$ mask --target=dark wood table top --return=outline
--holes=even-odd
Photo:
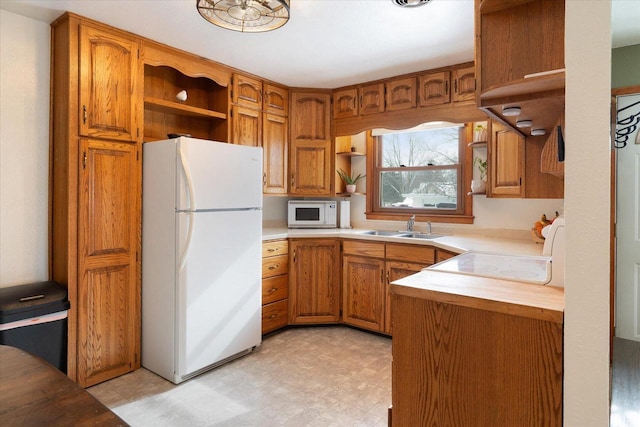
[[[116,415],[89,393],[70,379],[64,374],[43,360],[20,349],[0,344],[0,425],[5,426],[125,426],[129,425]]]

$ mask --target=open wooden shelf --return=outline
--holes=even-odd
[[[338,155],[350,157],[363,156],[366,154],[358,152],[354,152],[348,151],[350,152],[341,152],[335,153]]]
[[[482,148],[487,146],[487,141],[474,141],[469,143],[468,142],[468,146],[474,148]]]
[[[467,195],[486,195],[486,191],[482,191],[484,192],[468,192]]]
[[[161,112],[186,116],[205,118],[227,119],[227,114],[202,108],[195,107],[184,104],[153,97],[144,97],[145,108],[156,111]]]
[[[366,195],[366,193],[358,192],[349,193],[347,192],[342,192],[340,193],[336,193],[336,196],[342,197],[346,197],[356,195]]]
[[[483,91],[480,96],[481,101],[497,98],[513,97],[557,90],[564,90],[565,86],[565,73],[563,69],[557,72],[549,74],[542,74],[512,81],[507,83],[491,87]],[[487,105],[483,101],[482,105]]]
[[[514,7],[531,1],[533,0],[482,0],[480,4],[480,11],[484,14],[496,12],[506,9]]]

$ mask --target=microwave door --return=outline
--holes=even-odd
[[[314,206],[310,207],[295,207],[295,222],[302,225],[317,225],[324,224],[323,211],[319,206]]]

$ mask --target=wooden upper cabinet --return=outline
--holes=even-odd
[[[291,115],[292,121],[292,142],[305,142],[330,141],[331,137],[330,132],[330,93],[302,92],[294,92],[292,95],[292,106],[293,110]]]
[[[273,114],[277,114],[285,116],[288,116],[289,110],[289,90],[283,87],[265,83],[264,86],[263,109],[267,112]]]
[[[139,362],[140,298],[137,262],[139,250],[140,196],[141,185],[139,153],[139,145],[82,139],[80,145],[78,216],[78,305],[75,309],[78,317],[77,334],[77,383],[86,387],[133,370]]]
[[[452,72],[453,92],[452,97],[454,102],[471,101],[475,100],[476,89],[475,74],[475,67],[468,67],[470,68],[458,69],[454,69]]]
[[[432,105],[436,105],[449,103],[451,99],[450,92],[450,72],[448,71],[434,73],[422,74],[418,76],[419,106],[423,107]]]
[[[524,185],[525,153],[524,138],[500,124],[493,122],[491,126],[491,134],[488,146],[489,166],[488,170],[489,174],[488,192],[488,196],[493,197],[524,197]]]
[[[263,194],[287,194],[288,134],[288,121],[287,117],[263,112]]]
[[[80,71],[79,88],[79,135],[97,138],[136,142],[140,133],[139,129],[141,117],[142,106],[138,98],[140,94],[139,88],[142,71],[140,67],[139,54],[140,44],[138,40],[102,30],[83,23],[80,27],[79,34],[80,55],[79,62]]]
[[[349,88],[336,91],[333,94],[333,118],[337,119],[340,118],[353,117],[358,115],[358,90],[355,88]]]
[[[292,92],[292,97],[290,117],[291,121],[289,167],[291,178],[289,192],[296,195],[331,195],[333,190],[332,184],[334,175],[332,162],[334,157],[333,142],[331,136],[330,109],[331,94],[327,92]]]
[[[232,108],[233,137],[232,144],[243,145],[257,147],[262,146],[262,127],[261,122],[262,116],[260,111],[255,110],[236,105],[235,104]]]
[[[232,103],[254,109],[262,109],[262,81],[259,79],[236,73],[233,76]]]
[[[359,87],[359,111],[360,115],[364,115],[377,113],[381,113],[385,111],[385,88],[384,83],[376,83],[374,84],[366,85]]]
[[[409,109],[416,107],[416,96],[417,92],[416,87],[416,77],[408,77],[404,78],[391,80],[386,82],[386,111],[393,111]]]

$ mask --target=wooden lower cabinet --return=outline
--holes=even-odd
[[[392,294],[392,305],[394,316],[392,379],[392,426],[513,426],[518,425],[543,426],[562,426],[563,324],[559,323],[419,298]]]
[[[288,244],[287,240],[276,240],[263,242],[262,259],[262,335],[282,328],[288,324],[288,303],[289,275]]]
[[[289,306],[289,320],[291,324],[338,323],[340,319],[340,287],[341,255],[340,248],[341,244],[339,239],[314,239],[291,239],[289,247],[290,273]]]
[[[384,267],[384,259],[380,259],[349,255],[343,255],[343,322],[349,324],[367,329],[383,332],[385,324],[385,314],[384,310],[386,297],[385,292]]]
[[[435,250],[432,246],[397,244],[350,240],[345,240],[343,244],[343,280],[342,284],[343,302],[343,322],[347,324],[378,332],[392,334],[392,323],[389,287],[391,282],[413,274],[434,263]]]

